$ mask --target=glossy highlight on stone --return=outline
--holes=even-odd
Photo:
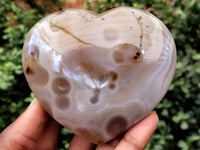
[[[25,41],[23,49],[23,55],[22,59],[24,72],[29,85],[35,96],[50,115],[61,124],[75,133],[88,139],[95,144],[102,144],[110,140],[124,132],[147,115],[151,111],[152,111],[161,100],[167,91],[174,74],[176,63],[176,50],[173,38],[169,31],[161,21],[149,13],[142,10],[129,7],[119,7],[99,15],[86,10],[78,9],[69,9],[51,14],[38,22],[29,32]]]

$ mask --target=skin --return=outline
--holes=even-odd
[[[0,149],[3,150],[51,150],[56,149],[56,147],[59,131],[61,126],[55,120],[50,117],[46,111],[45,111],[37,100],[34,100],[28,108],[9,126],[0,134]],[[85,139],[75,135],[72,140],[70,145],[69,150],[94,150],[92,149],[101,150],[141,150],[145,148],[149,141],[158,124],[159,120],[157,114],[152,112],[138,123],[131,128],[122,136],[120,136],[107,143],[100,146],[96,146]]]

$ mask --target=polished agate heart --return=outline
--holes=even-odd
[[[176,63],[176,50],[173,38],[168,30],[162,22],[154,16],[147,12],[137,9],[125,7],[120,7],[99,15],[85,10],[75,9],[66,10],[54,13],[44,18],[35,25],[28,34],[23,49],[23,66],[26,78],[35,96],[50,115],[61,124],[78,135],[85,137],[94,143],[99,144],[107,142],[125,131],[139,121],[155,108],[165,94],[173,77]]]

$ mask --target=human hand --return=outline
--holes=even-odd
[[[37,100],[34,100],[30,105],[17,119],[0,134],[0,150],[47,150],[52,150],[56,148],[57,140],[60,127],[60,126],[56,121],[52,119],[48,113],[44,110]]]
[[[36,99],[31,104],[22,115],[2,132],[0,135],[0,149],[3,150],[28,150],[26,149],[33,150],[47,150],[45,149],[51,150],[56,149],[57,140],[60,127],[60,125],[48,115],[48,114],[42,107]],[[96,146],[85,139],[80,137],[76,135],[74,136],[70,145],[69,150],[91,150],[96,148],[98,150],[142,150],[146,146],[158,124],[158,119],[157,115],[152,111],[148,116],[131,128],[125,133],[123,137],[120,136],[109,142],[100,146]]]
[[[154,112],[149,113],[146,117],[131,128],[122,136],[120,136],[102,145],[98,146],[97,147],[93,144],[88,141],[87,140],[76,135],[74,136],[70,145],[69,150],[91,150],[95,148],[96,147],[96,149],[97,150],[143,150],[148,143],[159,122],[159,119],[156,113]]]

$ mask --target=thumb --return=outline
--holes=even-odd
[[[38,138],[44,129],[45,126],[49,118],[50,118],[48,114],[42,107],[37,100],[34,100],[31,104],[26,110],[26,111],[19,116],[16,121],[15,121],[3,131],[0,135],[0,149],[19,149],[23,147],[30,147],[34,146]]]

